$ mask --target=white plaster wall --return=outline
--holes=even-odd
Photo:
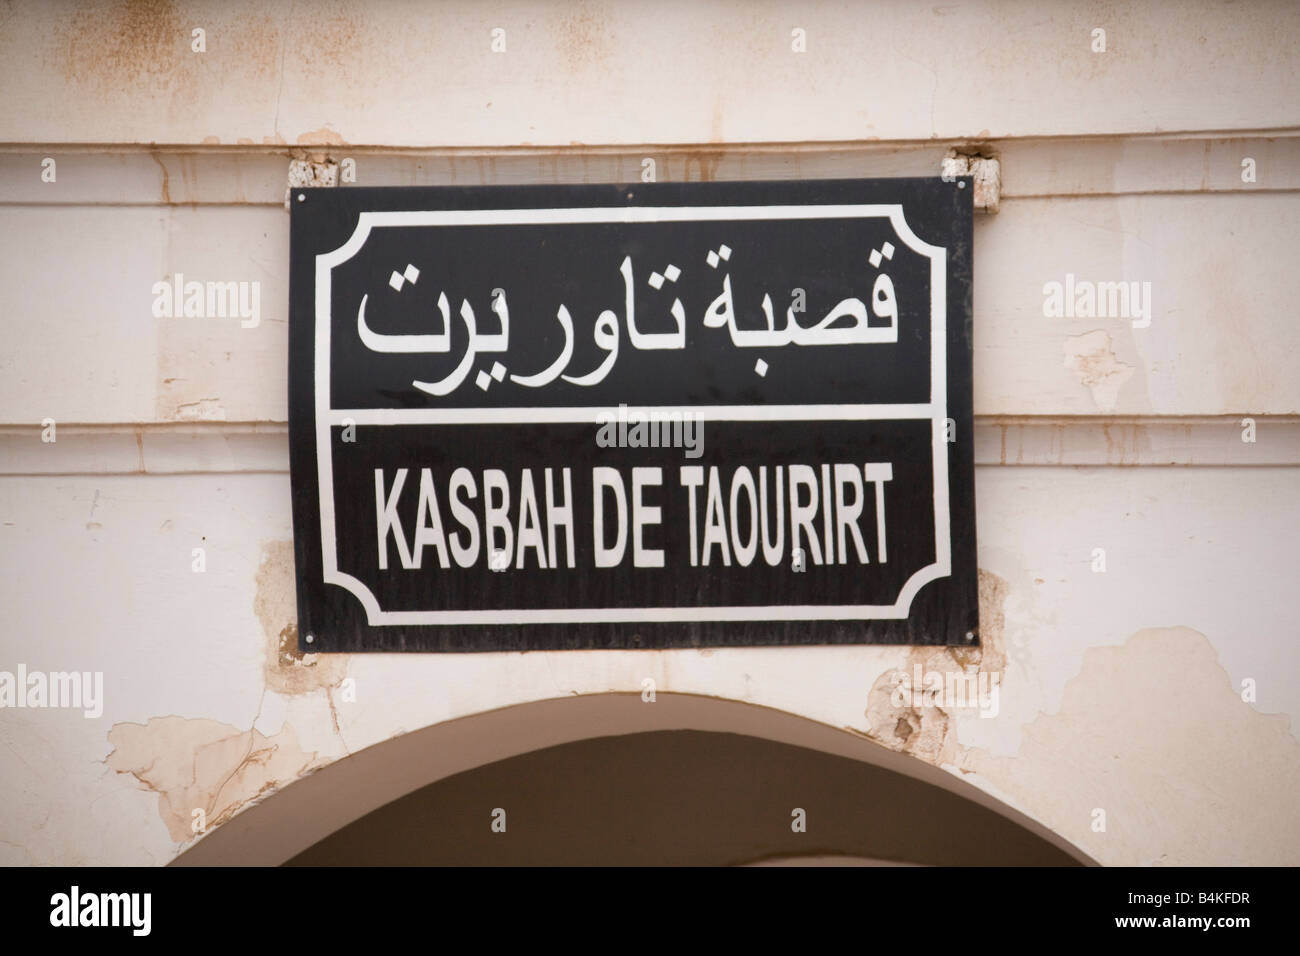
[[[402,732],[520,702],[642,688],[750,701],[813,719],[944,769],[1032,816],[1103,863],[1299,863],[1300,649],[1289,597],[1299,569],[1300,387],[1296,379],[1300,133],[1294,94],[1300,22],[1294,4],[635,4],[336,4],[290,20],[286,4],[18,4],[0,29],[0,582],[0,669],[104,671],[107,703],[98,720],[65,710],[0,710],[0,863],[164,863],[190,843],[193,807],[215,824],[316,768]],[[617,180],[639,176],[642,156],[659,157],[660,179],[933,174],[947,146],[971,137],[1003,159],[1002,210],[977,219],[975,242],[975,406],[977,498],[984,648],[980,655],[895,647],[294,658],[290,502],[284,429],[289,218],[280,205],[289,155],[357,158],[360,184]],[[951,669],[973,661],[1002,678],[999,716],[900,712],[887,700],[891,672],[914,665]],[[262,324],[153,318],[151,284],[172,274],[262,283]],[[1152,282],[1153,322],[1044,318],[1041,285],[1064,277]],[[507,28],[507,54],[489,53],[491,27]],[[189,53],[191,27],[207,29],[208,53]],[[807,29],[809,54],[790,52],[791,28]],[[1108,53],[1089,51],[1092,28],[1107,29]],[[1240,181],[1242,157],[1258,160],[1258,182]],[[1240,442],[1243,415],[1257,420],[1257,443]],[[43,157],[58,160],[58,182],[40,181]],[[58,421],[59,441],[41,442],[43,418]],[[192,548],[206,548],[206,572],[191,571]],[[1107,832],[1091,829],[1097,807],[1107,810]],[[1106,573],[1091,570],[1097,547],[1106,549]]]
[[[1300,11],[1288,2],[1043,3],[1026,0],[943,5],[885,2],[616,2],[461,2],[416,6],[391,0],[324,3],[290,18],[284,4],[147,2],[80,4],[19,2],[2,35],[9,99],[0,138],[17,142],[302,143],[337,137],[349,143],[403,146],[482,146],[886,140],[1289,128],[1297,122],[1295,37]],[[190,53],[191,30],[207,29],[208,53]],[[1091,30],[1107,30],[1107,55],[1091,53]],[[792,30],[805,30],[807,53],[791,55]],[[505,29],[506,53],[491,52],[491,30]]]

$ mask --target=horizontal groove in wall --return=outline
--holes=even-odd
[[[1253,442],[1243,440],[1248,430],[1240,416],[1211,418],[977,417],[974,430],[975,462],[980,466],[1167,467],[1219,467],[1300,466],[1300,416],[1255,416]],[[222,473],[286,473],[288,469],[289,431],[283,423],[238,423],[212,422],[129,425],[57,425],[54,443],[43,442],[41,426],[0,425],[0,475],[12,477],[70,475],[169,475]]]
[[[988,142],[991,137],[967,136],[940,137],[936,135],[922,138],[893,137],[887,138],[816,140],[730,140],[702,143],[674,141],[629,143],[505,144],[494,146],[398,146],[379,143],[337,143],[326,140],[285,143],[150,141],[75,141],[57,142],[35,141],[7,141],[0,144],[0,152],[29,152],[48,147],[74,152],[99,152],[186,153],[259,152],[267,154],[288,154],[342,146],[359,151],[413,154],[453,153],[467,155],[511,153],[624,153],[645,150],[740,149],[782,151],[869,148],[887,148],[895,146],[925,146],[937,143]],[[1300,135],[1300,125],[1227,128],[1207,128],[1117,132],[1106,131],[1047,134],[1010,134],[995,138],[998,142],[1025,144],[1112,141],[1132,142],[1285,137]]]
[[[26,147],[0,150],[0,205],[282,205],[290,157],[356,161],[357,186],[530,184],[537,183],[622,183],[642,181],[644,159],[655,159],[655,178],[661,182],[720,180],[935,176],[952,142],[929,141],[900,143],[723,145],[482,149],[400,150],[329,145],[269,151],[262,147],[134,149],[111,144],[101,148]],[[1159,194],[1254,193],[1300,190],[1300,134],[1291,131],[1267,136],[1045,138],[966,144],[1001,160],[1003,199]],[[42,160],[55,158],[56,181],[42,181]],[[1254,159],[1255,181],[1242,182],[1242,160]]]

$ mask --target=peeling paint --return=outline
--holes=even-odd
[[[1001,170],[1000,161],[988,144],[972,144],[949,150],[941,165],[941,172],[945,179],[967,176],[973,177],[973,208],[995,215],[1000,210]]]
[[[291,159],[288,171],[288,185],[290,189],[302,187],[310,188],[321,187],[333,187],[338,185],[338,164],[325,160],[301,159]]]
[[[286,724],[276,736],[268,737],[254,729],[246,731],[214,720],[168,716],[151,718],[146,724],[120,723],[113,725],[107,737],[113,748],[104,762],[111,770],[136,777],[143,789],[158,793],[158,810],[172,840],[181,844],[194,838],[194,810],[202,809],[207,830],[220,825],[244,807],[280,787],[324,765],[316,754],[302,751],[293,728]]]
[[[895,675],[919,665],[926,670],[1001,673],[1006,661],[1003,639],[1008,582],[982,569],[979,573],[982,648],[913,648],[902,668],[881,674],[868,694],[866,737],[888,748],[971,777],[994,796],[1011,803],[1094,856],[1113,865],[1300,865],[1300,835],[1277,822],[1294,817],[1294,795],[1300,788],[1300,745],[1285,714],[1261,714],[1242,700],[1206,636],[1185,626],[1136,631],[1123,646],[1087,649],[1079,675],[1068,681],[1057,713],[1039,715],[1024,727],[1021,746],[1012,758],[959,743],[955,715],[938,706],[896,707],[891,699]],[[1252,813],[1234,815],[1230,825],[1214,826],[1228,807],[1254,807]],[[1205,820],[1204,832],[1195,840],[1186,839],[1187,820]],[[1107,831],[1093,831],[1094,809],[1106,811]]]
[[[340,134],[327,125],[315,130],[305,132],[297,137],[296,143],[300,146],[331,145],[345,146],[349,145]]]
[[[866,712],[868,738],[892,750],[909,754],[936,765],[951,762],[958,750],[957,731],[951,714],[940,706],[896,706],[893,697],[900,674],[910,677],[918,665],[923,672],[986,674],[1000,681],[1006,662],[1004,647],[1005,603],[1009,590],[1009,582],[981,568],[978,573],[981,630],[980,645],[976,647],[920,646],[911,648],[901,668],[886,671],[877,678],[869,692]]]
[[[1119,389],[1134,375],[1134,368],[1118,360],[1112,348],[1110,335],[1105,330],[1094,330],[1082,334],[1068,337],[1063,345],[1064,360],[1063,367],[1076,374],[1081,384],[1090,389],[1094,402],[1101,411],[1113,411],[1117,406]]]
[[[295,564],[293,540],[276,540],[263,543],[261,562],[256,575],[254,610],[263,627],[265,637],[264,674],[267,690],[284,695],[310,694],[319,691],[329,692],[345,678],[349,661],[348,655],[330,654],[324,655],[302,653],[298,645]]]
[[[107,735],[113,749],[105,761],[110,770],[135,776],[144,789],[158,793],[160,815],[172,839],[180,844],[193,838],[194,809],[203,809],[207,830],[222,824],[238,811],[284,785],[331,762],[331,758],[303,750],[292,727],[286,723],[278,734],[268,737],[255,728],[245,730],[213,720],[170,715],[152,718],[145,724],[117,723]],[[347,676],[348,656],[303,654],[298,650],[293,540],[266,541],[256,577],[254,609],[265,631],[264,680],[267,691],[287,696],[325,692],[336,732],[340,730],[331,691]]]
[[[954,764],[961,772],[976,775],[995,794],[1015,794],[1022,810],[1110,865],[1300,865],[1300,833],[1288,823],[1295,818],[1295,795],[1300,789],[1300,746],[1285,714],[1261,714],[1243,700],[1206,636],[1187,627],[1138,630],[1121,646],[1088,648],[1079,674],[1067,684],[1057,713],[1041,714],[1024,728],[1022,745],[1013,759],[970,748],[960,751]],[[1092,811],[1098,807],[1106,812],[1106,832],[1094,832]],[[1194,839],[1187,836],[1188,820],[1202,822]]]
[[[323,153],[308,153],[301,151],[295,151],[303,153],[300,157],[291,159],[289,164],[287,184],[284,196],[284,207],[287,212],[291,204],[291,195],[295,188],[337,187],[339,180],[339,165],[331,160]]]
[[[219,399],[211,398],[205,398],[194,402],[182,403],[177,406],[175,417],[182,421],[226,421],[226,412]]]

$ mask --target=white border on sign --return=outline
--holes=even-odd
[[[951,574],[947,436],[935,424],[946,420],[946,248],[926,244],[906,225],[902,205],[825,205],[812,205],[519,209],[362,212],[353,235],[338,250],[316,256],[315,411],[323,582],[345,588],[361,602],[370,625],[469,625],[547,623],[621,623],[647,620],[669,622],[906,619],[915,596],[923,585]],[[606,608],[520,608],[448,611],[384,611],[364,581],[338,569],[330,427],[349,417],[358,424],[426,424],[532,422],[595,422],[599,413],[617,413],[617,409],[595,407],[518,409],[395,409],[333,410],[329,408],[331,309],[331,270],[354,257],[375,227],[669,222],[855,218],[887,217],[903,244],[931,261],[931,400],[929,404],[889,405],[850,404],[763,406],[686,406],[654,410],[689,412],[707,421],[774,420],[898,420],[928,418],[932,423],[936,559],[909,577],[893,605],[808,605]]]

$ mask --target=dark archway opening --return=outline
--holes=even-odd
[[[739,734],[688,730],[663,730],[573,741],[513,756],[445,777],[370,811],[294,856],[286,865],[731,865],[792,858],[885,863],[945,865],[1080,865],[1062,849],[1001,814],[949,790],[873,764],[786,743]],[[493,825],[495,809],[504,811],[505,832],[494,832]],[[806,832],[794,831],[795,809],[806,814]]]

